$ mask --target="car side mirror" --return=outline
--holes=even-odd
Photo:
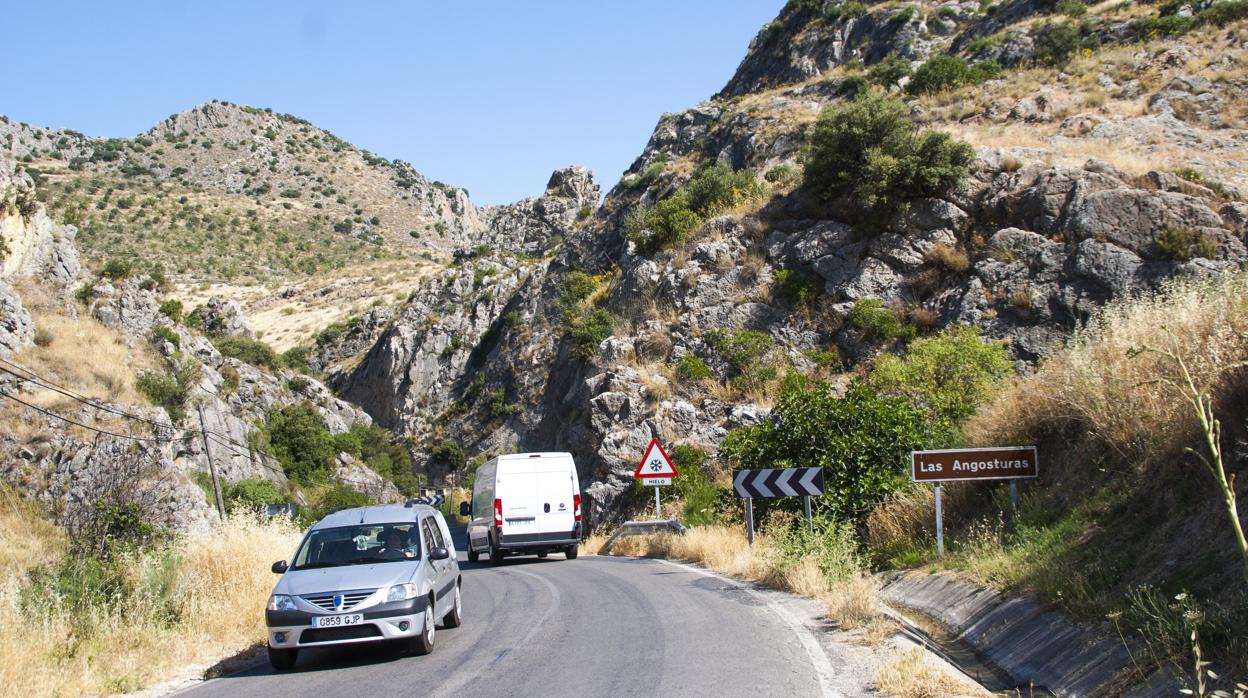
[[[434,547],[429,554],[429,558],[431,561],[444,560],[449,558],[450,554],[448,549],[444,547]]]
[[[471,515],[471,507],[468,501],[464,501],[460,503],[459,510],[460,516],[466,517]]]
[[[272,572],[276,574],[281,574],[285,573],[288,569],[288,565],[285,560],[281,560],[273,563],[271,569]]]

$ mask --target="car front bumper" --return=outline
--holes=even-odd
[[[402,639],[417,636],[424,628],[424,599],[419,597],[411,600],[380,604],[369,608],[345,613],[358,612],[364,614],[364,622],[359,625],[334,628],[314,628],[311,623],[314,615],[339,615],[335,614],[312,614],[301,611],[266,611],[267,639],[269,646],[275,649],[288,649]]]

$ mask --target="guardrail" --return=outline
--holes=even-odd
[[[688,529],[675,519],[670,520],[640,521],[629,521],[622,524],[606,541],[597,553],[604,555],[609,554],[612,547],[619,538],[623,537],[649,535],[660,533],[666,533],[683,536]]]

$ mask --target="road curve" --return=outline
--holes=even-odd
[[[847,660],[819,629],[818,604],[775,592],[761,591],[693,568],[654,560],[585,556],[570,562],[555,554],[546,559],[512,558],[499,567],[464,562],[462,554],[464,625],[456,629],[439,629],[431,656],[408,656],[389,646],[371,644],[303,650],[295,670],[275,675],[267,664],[209,681],[180,694],[200,698],[235,696],[291,697],[370,696],[780,696],[861,695],[863,683]]]

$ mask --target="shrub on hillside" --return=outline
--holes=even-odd
[[[825,475],[825,496],[816,499],[816,508],[842,520],[856,520],[884,497],[906,485],[905,466],[909,452],[930,443],[930,429],[924,413],[903,398],[881,397],[863,383],[854,380],[841,398],[826,382],[811,383],[787,380],[769,417],[763,423],[731,430],[721,445],[720,454],[741,468],[822,467]],[[763,507],[797,511],[802,503],[797,499],[768,501]]]
[[[713,375],[711,370],[707,364],[701,358],[696,355],[691,353],[687,353],[677,362],[675,371],[678,377],[686,381],[700,381],[709,378]]]
[[[100,275],[111,280],[119,280],[129,277],[133,270],[133,266],[130,260],[113,258],[106,261]]]
[[[691,210],[703,218],[709,218],[724,210],[729,209],[754,198],[761,194],[762,190],[752,171],[747,168],[734,170],[726,163],[718,161],[711,165],[700,169],[683,189],[688,198],[688,205]]]
[[[969,82],[970,70],[964,60],[957,56],[945,55],[938,55],[931,58],[915,70],[912,78],[907,86],[907,92],[917,95],[934,93],[955,87]]]
[[[558,293],[560,303],[566,307],[574,307],[587,298],[596,290],[597,284],[592,276],[582,271],[574,270],[567,274],[561,279]]]
[[[884,354],[876,360],[869,379],[869,384],[881,394],[907,398],[912,403],[927,410],[937,428],[945,432],[950,441],[958,441],[958,429],[1013,371],[1012,361],[1004,342],[984,342],[977,327],[957,326],[935,336],[913,340],[902,355]]]
[[[228,514],[238,511],[255,511],[262,510],[265,505],[287,503],[291,501],[289,497],[282,493],[274,481],[261,479],[246,479],[236,482],[222,484],[222,497]]]
[[[764,361],[774,346],[774,338],[768,333],[755,330],[732,330],[714,329],[705,334],[706,343],[729,365],[733,372],[731,379],[734,385],[743,389],[757,388],[777,377],[777,367]]]
[[[1045,23],[1033,30],[1034,48],[1034,55],[1037,60],[1047,64],[1060,66],[1065,65],[1080,47],[1081,37],[1079,29],[1069,22]]]
[[[636,246],[639,254],[649,255],[667,246],[681,242],[701,226],[704,220],[761,195],[762,189],[751,170],[734,170],[725,163],[716,162],[699,170],[684,187],[650,207],[638,206],[631,210],[625,219],[625,234]]]
[[[615,321],[614,315],[602,308],[592,308],[573,321],[569,333],[572,341],[574,354],[580,359],[589,359],[597,353],[599,345],[610,335]]]
[[[847,315],[847,321],[850,326],[862,332],[866,338],[876,341],[909,340],[917,333],[914,327],[905,323],[893,310],[884,306],[880,300],[864,298],[856,301]]]
[[[798,270],[780,269],[775,274],[775,283],[774,290],[776,295],[795,306],[809,306],[813,305],[820,292],[820,285],[816,280]]]
[[[230,358],[234,358],[254,366],[272,368],[277,365],[277,357],[274,351],[268,345],[261,341],[247,338],[223,335],[212,338],[213,344],[222,355]]]
[[[682,501],[681,520],[685,525],[692,526],[712,525],[718,522],[720,512],[725,506],[725,500],[731,498],[731,492],[717,487],[711,482],[706,471],[709,460],[707,453],[693,446],[681,444],[675,447],[670,454],[677,470],[680,474],[674,481],[673,492]]]
[[[253,440],[261,449],[269,452],[280,462],[287,477],[296,483],[305,484],[323,481],[331,468],[336,452],[333,438],[322,416],[311,403],[305,401],[270,410],[267,416],[267,423],[253,435]]]
[[[348,431],[333,437],[335,451],[349,453],[372,470],[394,483],[403,495],[413,495],[419,487],[420,482],[413,471],[411,458],[406,446],[388,430],[376,424],[365,425],[357,422],[353,424]]]
[[[466,456],[462,447],[458,442],[452,439],[445,439],[430,450],[430,456],[433,460],[444,464],[455,470],[463,467],[466,462]]]
[[[1196,257],[1211,259],[1216,259],[1218,255],[1218,245],[1215,239],[1201,231],[1189,228],[1182,228],[1170,227],[1162,231],[1155,241],[1154,245],[1158,254],[1166,258],[1177,261],[1186,261]]]
[[[199,368],[198,364],[188,362],[177,366],[167,374],[150,371],[143,371],[136,377],[135,388],[155,405],[165,409],[172,421],[176,424],[186,417],[185,405],[198,374]]]
[[[159,307],[159,311],[175,323],[181,321],[183,317],[183,303],[179,300],[171,299],[162,303]]]
[[[920,132],[909,116],[908,108],[899,100],[871,93],[863,93],[847,104],[830,107],[820,115],[813,132],[810,153],[805,164],[805,184],[818,195],[828,200],[849,196],[863,210],[887,213],[920,196],[934,196],[958,186],[965,175],[974,152],[969,144],[955,140],[947,133],[936,131]]]
[[[868,75],[871,81],[885,88],[899,87],[901,81],[911,76],[913,71],[910,63],[907,59],[894,55],[890,55],[870,68]]]

